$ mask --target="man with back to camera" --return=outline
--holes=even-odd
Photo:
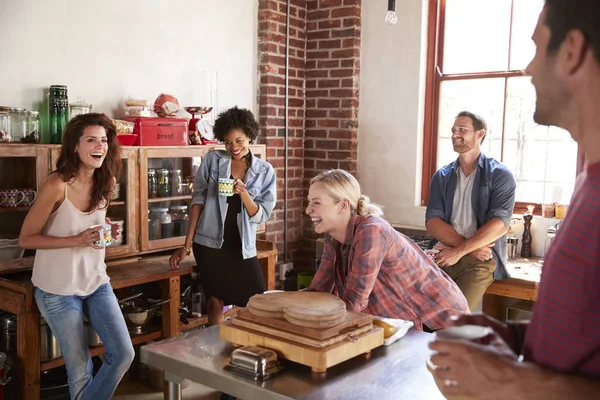
[[[479,305],[488,286],[496,279],[505,279],[509,277],[506,268],[507,257],[505,236],[514,207],[516,183],[513,175],[505,165],[481,152],[481,145],[487,133],[487,126],[483,118],[469,111],[462,111],[457,115],[452,130],[452,142],[454,149],[459,155],[457,160],[441,168],[434,174],[430,186],[430,193],[426,214],[427,233],[440,243],[436,262],[457,284],[463,292],[472,311]]]
[[[446,384],[441,389],[446,396],[467,395],[475,398],[500,399],[600,399],[600,223],[600,83],[600,0],[546,0],[533,35],[537,52],[525,71],[532,77],[537,99],[534,121],[540,124],[560,127],[567,130],[585,153],[587,167],[578,180],[566,218],[545,259],[543,272],[531,321],[503,323],[484,315],[460,316],[454,325],[475,324],[489,326],[495,331],[490,345],[480,345],[464,341],[435,340],[429,347],[438,353],[430,359],[437,367],[434,374]]]

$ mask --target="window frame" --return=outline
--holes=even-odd
[[[499,72],[484,72],[442,75],[444,44],[445,18],[446,0],[429,0],[427,38],[427,55],[425,93],[422,178],[421,191],[421,205],[426,207],[429,196],[429,188],[432,177],[437,170],[437,155],[439,126],[440,92],[441,84],[445,81],[490,78],[509,78],[523,76],[525,71],[517,70],[510,70]],[[534,205],[534,215],[541,215],[541,204],[518,201],[515,204],[514,213],[521,214],[527,211],[527,205]],[[583,170],[584,162],[584,157],[578,144],[576,173],[579,174]],[[515,0],[511,0],[511,15],[509,45],[509,52],[512,44],[512,23]],[[504,126],[505,120],[503,117],[501,152],[501,157],[503,160],[505,139]],[[505,90],[503,116],[506,111],[507,98]],[[508,60],[510,66],[510,51]]]

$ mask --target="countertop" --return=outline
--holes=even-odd
[[[411,329],[406,336],[390,346],[382,346],[373,350],[370,360],[360,356],[328,369],[327,374],[312,374],[309,367],[286,361],[284,362],[285,368],[278,376],[264,382],[259,382],[236,375],[223,369],[228,362],[233,346],[219,338],[218,325],[205,329],[192,331],[175,338],[143,346],[141,350],[141,361],[149,365],[176,376],[194,381],[245,400],[318,399],[336,400],[371,399],[387,400],[406,399],[416,400],[421,399],[434,400],[443,398],[425,364],[427,358],[431,353],[427,346],[433,335]]]

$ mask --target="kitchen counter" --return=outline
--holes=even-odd
[[[483,312],[500,319],[503,319],[503,306],[501,297],[533,301],[537,300],[538,288],[541,277],[543,261],[540,257],[532,257],[530,258],[518,258],[515,260],[508,260],[507,269],[511,277],[505,280],[496,280],[487,288],[483,301]]]
[[[15,314],[17,318],[17,358],[21,366],[16,371],[20,385],[20,400],[40,400],[40,372],[65,364],[64,359],[59,358],[40,363],[40,316],[33,295],[33,286],[30,279],[30,272],[33,258],[29,259],[19,259],[4,263],[0,269],[0,309]],[[124,288],[150,282],[160,282],[163,299],[180,299],[180,276],[193,273],[195,262],[193,257],[187,257],[178,269],[170,269],[168,262],[169,256],[147,256],[107,261],[107,271],[114,289]],[[148,333],[132,336],[132,343],[138,344],[153,340],[178,336],[182,330],[205,323],[207,319],[203,317],[190,320],[190,324],[183,326],[180,321],[179,301],[172,301],[162,306],[162,324],[150,327]],[[271,289],[275,289],[275,266],[277,251],[271,242],[257,241],[258,258],[262,268],[267,287]],[[91,355],[103,354],[104,346],[91,348]]]
[[[179,399],[180,390],[177,383],[186,378],[245,400],[322,399],[332,400],[393,399],[429,400],[444,399],[427,369],[425,363],[431,352],[427,346],[433,335],[411,329],[406,336],[390,346],[383,346],[372,350],[370,359],[360,356],[328,369],[327,374],[312,374],[309,367],[284,360],[285,369],[277,376],[264,382],[258,382],[232,373],[222,368],[228,363],[232,348],[231,344],[220,339],[218,325],[205,329],[192,331],[175,338],[146,345],[141,348],[141,361],[151,366],[165,371],[165,377],[169,382],[169,400]]]

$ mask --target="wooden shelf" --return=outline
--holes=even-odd
[[[182,196],[161,197],[160,197],[148,199],[148,203],[152,203],[169,201],[184,200],[188,200],[192,199],[192,195],[184,195]]]
[[[192,329],[197,327],[208,323],[208,319],[207,315],[203,315],[203,316],[198,318],[192,317],[187,317],[189,324],[184,324],[180,322],[180,327],[181,331]],[[236,315],[238,308],[235,307],[224,313],[224,318],[227,318]]]
[[[144,343],[153,340],[158,339],[162,337],[162,332],[160,328],[154,325],[149,327],[151,331],[145,334],[131,336],[132,344],[134,345]],[[46,362],[42,362],[41,367],[41,371],[45,371],[65,364],[65,360],[61,357]],[[99,346],[90,348],[90,353],[92,357],[102,354],[106,351],[104,346]]]
[[[31,207],[29,206],[21,206],[17,207],[0,207],[0,213],[13,212],[22,212],[29,211]]]
[[[124,201],[111,201],[110,204],[110,206],[117,206],[124,205],[127,203]]]
[[[189,324],[185,324],[181,322],[180,323],[180,327],[181,331],[192,329],[208,323],[208,317],[204,315],[201,317],[187,317]]]

